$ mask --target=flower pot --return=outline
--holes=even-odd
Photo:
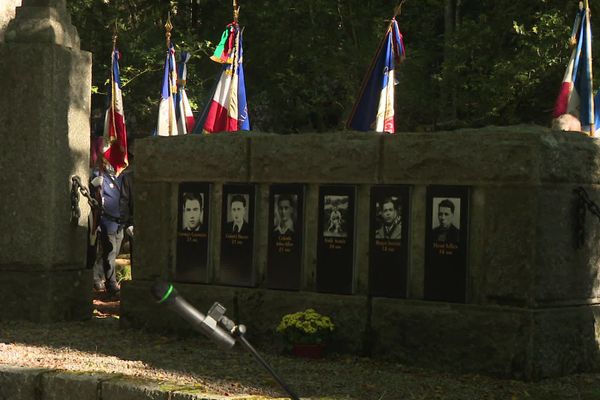
[[[298,357],[313,359],[318,359],[323,357],[324,348],[324,344],[293,344],[292,350],[292,354]]]

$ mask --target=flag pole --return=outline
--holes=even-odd
[[[240,8],[237,0],[233,0],[233,19],[234,23],[238,24],[239,14],[239,10]]]
[[[592,111],[591,116],[589,136],[594,138],[595,134],[595,111],[593,87],[592,59],[591,42],[591,33],[588,38],[589,54],[588,60],[587,60],[589,68],[590,74],[590,81],[589,86],[590,84],[591,107]],[[590,11],[589,4],[589,0],[585,0],[585,5],[586,13],[585,17],[587,20],[586,26],[591,30]]]
[[[171,37],[171,33],[173,26],[170,19],[170,12],[168,12],[168,17],[164,27],[165,27],[166,32],[165,34],[166,38],[167,56],[167,60],[170,60],[171,55],[170,54]],[[169,115],[168,128],[169,135],[171,135],[173,126],[172,113],[170,112],[167,114]],[[168,80],[169,90],[171,91],[170,102],[174,101],[173,100],[171,82],[171,77],[169,73]],[[168,61],[168,65],[170,65],[170,61]]]
[[[361,86],[358,92],[357,99],[360,99],[369,81],[369,78],[373,72],[375,66],[377,62],[377,58],[385,43],[388,32],[392,29],[392,25],[395,17],[401,13],[401,9],[402,5],[406,0],[402,0],[394,9],[394,15],[390,21],[386,29],[386,33],[380,42],[377,49],[376,53],[371,62],[366,74],[365,74],[361,83]],[[346,123],[346,128],[349,128],[351,121],[354,117],[358,108],[359,102],[360,101],[356,100]],[[385,21],[388,22],[387,18]]]
[[[115,110],[115,98],[116,94],[115,89],[114,64],[114,54],[116,49],[116,45],[118,36],[118,28],[117,21],[115,18],[115,24],[113,34],[113,46],[111,56],[111,108],[110,113],[111,111],[111,120],[113,132],[115,133],[114,136],[109,136],[110,143],[116,141],[116,133]]]
[[[166,22],[164,26],[166,31],[165,35],[166,37],[166,45],[167,49],[169,49],[171,40],[170,41],[171,35],[171,31],[173,27],[173,26],[170,19],[170,12],[168,12],[168,17]]]
[[[232,65],[231,67],[232,81],[238,71],[239,57],[239,34],[240,36],[239,27],[239,12],[240,8],[239,5],[238,0],[233,0],[233,20],[234,24],[233,28],[235,33],[234,44],[234,48],[232,58]],[[232,84],[229,89],[230,98],[232,97],[232,93],[238,89]]]

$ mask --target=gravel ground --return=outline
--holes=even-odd
[[[166,383],[194,385],[206,393],[226,395],[242,394],[261,395],[267,398],[280,398],[286,395],[271,377],[244,349],[236,347],[229,351],[221,351],[203,337],[185,338],[168,337],[141,331],[118,329],[118,318],[109,317],[76,323],[61,323],[42,325],[23,322],[0,322],[0,364],[15,366],[39,367],[81,372],[102,372],[158,380]],[[600,374],[584,374],[533,383],[496,379],[475,375],[464,375],[436,372],[362,358],[331,355],[321,360],[304,360],[276,354],[270,350],[258,349],[286,382],[303,398],[338,400],[443,399],[534,399],[585,400],[600,399]]]

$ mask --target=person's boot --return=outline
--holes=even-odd
[[[119,298],[120,300],[120,285],[116,282],[112,283],[112,282],[107,285],[107,293],[109,297],[109,298],[118,300]]]

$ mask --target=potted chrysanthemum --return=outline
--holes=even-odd
[[[323,349],[331,337],[335,329],[335,326],[330,317],[320,314],[313,309],[307,309],[304,311],[288,314],[283,316],[277,328],[277,332],[282,335],[286,343],[290,345],[293,354],[300,356],[311,358],[318,358],[322,356]]]

